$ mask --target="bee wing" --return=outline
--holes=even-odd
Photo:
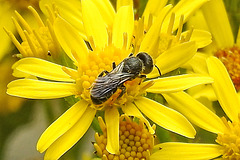
[[[110,95],[116,91],[118,87],[118,86],[122,84],[128,80],[129,80],[134,76],[133,74],[125,73],[118,73],[114,74],[110,73],[103,77],[98,77],[95,82],[92,89],[91,90],[91,95],[94,97],[106,97],[106,95]]]
[[[124,66],[124,61],[123,61],[117,65],[116,68],[115,68],[110,72],[113,74],[121,74]]]

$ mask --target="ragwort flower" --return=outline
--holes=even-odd
[[[193,55],[187,54],[189,55],[184,54],[184,56],[175,52],[171,52],[171,48],[179,46],[179,47],[192,41],[196,42],[197,48],[201,48],[211,43],[211,37],[210,33],[202,30],[197,30],[192,28],[187,31],[182,33],[183,25],[193,13],[195,11],[207,1],[192,1],[186,0],[180,1],[174,8],[171,4],[167,5],[167,1],[165,0],[164,1],[150,0],[147,4],[142,17],[135,21],[135,25],[133,44],[135,52],[146,52],[150,54],[156,60],[156,64],[160,69],[162,74],[167,73],[181,66],[187,62],[187,59],[191,59]],[[148,77],[155,77],[159,74],[157,69],[154,68],[153,72],[148,75]],[[176,35],[172,34],[176,31]],[[181,58],[185,56],[189,57]],[[166,65],[171,64],[173,65]]]
[[[8,36],[5,32],[3,28],[4,27],[8,28],[11,32],[15,33],[16,29],[13,24],[11,19],[13,14],[14,10],[18,10],[26,19],[32,19],[30,18],[32,17],[25,13],[27,13],[27,6],[31,5],[36,7],[37,9],[38,7],[38,0],[32,0],[28,1],[24,0],[7,0],[9,1],[4,0],[0,0],[0,33],[1,37],[0,42],[1,43],[0,50],[0,70],[1,74],[0,95],[0,114],[8,114],[8,113],[17,111],[20,108],[24,101],[24,99],[20,98],[13,97],[6,94],[7,87],[6,87],[9,82],[15,79],[13,77],[11,74],[11,66],[15,61],[16,60],[11,57],[12,53],[11,53],[14,49],[13,44],[12,46],[11,41]]]
[[[208,83],[212,83],[212,78],[196,75],[187,75],[175,76],[144,81],[144,78],[140,77],[124,83],[126,89],[122,96],[119,96],[121,89],[115,93],[104,103],[100,105],[93,104],[90,95],[90,90],[92,85],[99,74],[104,70],[111,71],[112,62],[118,64],[131,53],[136,54],[133,49],[131,43],[134,31],[134,19],[132,5],[126,5],[119,7],[116,14],[109,1],[103,1],[113,12],[111,15],[111,20],[106,20],[105,15],[101,9],[103,3],[98,10],[97,4],[100,1],[82,0],[82,18],[85,31],[89,42],[86,43],[79,32],[59,15],[54,22],[54,30],[58,40],[63,49],[76,65],[77,69],[73,69],[59,65],[37,58],[23,58],[12,67],[16,70],[39,77],[39,80],[27,79],[19,79],[8,84],[8,94],[26,98],[39,99],[48,99],[65,97],[73,95],[80,100],[69,109],[60,117],[42,134],[37,145],[37,149],[41,152],[46,151],[45,159],[57,159],[76,143],[82,137],[89,127],[95,115],[98,110],[104,110],[106,125],[108,133],[107,144],[107,150],[111,153],[119,153],[119,147],[118,135],[119,129],[119,109],[128,114],[140,118],[149,128],[151,133],[155,132],[151,128],[149,122],[143,117],[142,112],[157,124],[169,130],[185,136],[193,138],[195,134],[195,130],[185,118],[177,112],[168,108],[163,105],[145,97],[146,92],[160,93],[164,93],[180,91],[199,84]],[[196,51],[197,47],[193,41],[188,41],[171,47],[161,54],[160,59],[150,53],[157,65],[160,60],[163,64],[159,67],[161,72],[165,73],[175,69],[190,59]],[[174,54],[183,56],[178,56],[179,60],[172,60]],[[143,45],[150,44],[150,38],[149,41],[142,42],[140,47]],[[163,13],[168,10],[164,9]]]
[[[224,63],[238,92],[240,89],[240,35],[239,31],[235,41],[228,17],[224,4],[222,0],[212,0],[203,5],[202,10],[190,21],[190,24],[197,28],[203,28],[210,31],[213,37],[213,42],[209,47],[204,48],[203,52],[198,54],[191,63],[192,67],[199,72],[204,72],[204,69],[206,69],[206,65],[203,65],[205,60],[209,55],[213,55],[217,57]]]
[[[98,118],[102,133],[95,133],[95,137],[96,141],[94,144],[96,151],[97,156],[104,160],[109,160],[116,159],[123,160],[127,159],[138,160],[157,160],[162,159],[160,160],[192,159],[198,157],[198,159],[207,159],[210,157],[215,157],[219,155],[215,153],[221,148],[215,145],[203,144],[191,144],[191,149],[188,143],[181,143],[177,142],[163,143],[155,145],[155,141],[154,136],[145,125],[143,121],[135,119],[126,115],[122,115],[120,118],[119,131],[119,145],[120,153],[116,154],[109,153],[106,148],[107,138],[107,133],[106,125],[101,117]],[[151,128],[155,130],[154,124]],[[195,149],[198,148],[198,150]]]
[[[0,27],[1,28],[0,30],[1,39],[0,40],[1,44],[0,51],[0,61],[9,51],[10,53],[13,49],[12,45],[11,47],[11,42],[6,34],[5,34],[3,29],[2,28],[5,27],[9,29],[10,31],[15,32],[15,29],[11,19],[13,11],[15,10],[19,10],[23,15],[24,13],[24,17],[29,18],[28,14],[26,14],[27,7],[30,5],[35,6],[33,7],[38,7],[38,1],[40,0],[32,0],[28,1],[24,0],[17,0],[19,1],[13,0],[7,0],[9,1],[4,0],[0,0],[0,20],[1,18]]]
[[[39,6],[42,12],[52,21],[54,20],[54,13],[55,12],[57,11],[61,16],[75,27],[84,39],[86,39],[86,37],[82,20],[81,1],[77,0],[70,0],[66,1],[56,0],[42,0],[39,2]],[[53,12],[51,11],[55,11]]]
[[[59,57],[58,53],[60,52],[60,46],[57,41],[56,36],[53,30],[53,25],[52,27],[53,22],[56,17],[55,16],[54,10],[48,9],[49,13],[52,17],[50,19],[52,20],[47,20],[47,24],[45,25],[42,20],[40,16],[37,12],[33,7],[29,6],[28,8],[31,12],[35,19],[38,25],[38,29],[32,29],[31,25],[16,11],[15,12],[16,18],[12,18],[14,24],[17,31],[21,38],[21,41],[18,41],[17,39],[11,31],[9,31],[5,28],[4,28],[6,32],[18,50],[21,53],[16,55],[21,58],[24,57],[36,57],[44,59],[52,60],[55,59],[55,61],[60,58]]]
[[[204,129],[210,132],[218,134],[216,141],[218,144],[213,146],[217,150],[209,152],[211,156],[206,157],[209,159],[214,158],[211,154],[215,154],[215,157],[221,156],[221,159],[231,160],[235,160],[240,158],[240,152],[239,148],[240,138],[240,101],[230,77],[226,69],[219,59],[215,57],[211,57],[207,59],[207,64],[210,76],[214,78],[213,88],[220,104],[222,108],[226,115],[226,117],[220,118],[211,111],[206,107],[187,94],[183,92],[176,93],[172,93],[164,96],[169,104],[185,115],[191,121],[195,124]],[[206,146],[200,143],[198,148],[197,146],[194,150],[200,150]],[[187,144],[187,146],[191,148],[194,144]],[[198,156],[194,157],[192,159],[198,159]],[[172,147],[177,147],[176,145]],[[212,146],[210,143],[209,146]]]
[[[148,131],[150,130],[144,125],[144,122],[140,120],[137,122],[135,121],[131,118],[126,115],[121,115],[119,118],[119,148],[120,152],[116,154],[109,153],[107,149],[106,150],[107,138],[107,130],[106,125],[101,117],[97,117],[101,128],[102,133],[95,133],[95,137],[96,141],[94,144],[96,151],[97,156],[101,157],[104,160],[117,159],[121,160],[128,159],[132,159],[136,158],[144,160],[148,160],[152,152],[154,143],[154,137],[152,133]],[[155,130],[155,126],[152,126],[151,129]]]

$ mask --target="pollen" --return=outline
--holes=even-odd
[[[228,121],[224,118],[222,118],[223,121],[227,128],[226,132],[223,134],[218,134],[218,136],[216,142],[223,146],[223,153],[222,158],[228,160],[239,160],[240,158],[240,115],[239,113],[239,118],[237,122],[232,122]]]
[[[232,80],[234,84],[237,91],[239,91],[240,89],[240,48],[238,46],[234,46],[231,48],[227,48],[219,50],[215,53],[215,56],[219,58],[223,63],[227,69]]]
[[[133,119],[123,114],[120,118],[119,145],[120,145],[118,154],[113,154],[109,153],[106,149],[107,141],[107,134],[106,127],[102,119],[103,118],[99,118],[100,124],[103,134],[100,134],[96,133],[95,136],[96,141],[94,144],[94,146],[96,150],[96,154],[103,159],[108,160],[124,160],[128,159],[137,160],[149,160],[150,155],[152,151],[154,143],[154,138],[152,134],[147,129],[142,121],[135,122]]]
[[[55,61],[58,57],[57,52],[58,54],[60,50],[60,46],[53,31],[53,27],[51,22],[47,19],[47,24],[45,25],[37,12],[33,7],[29,6],[28,8],[34,17],[36,21],[38,24],[38,28],[34,29],[33,29],[17,11],[15,11],[16,18],[12,18],[15,26],[19,35],[20,35],[21,40],[17,40],[17,38],[9,31],[5,28],[4,28],[6,32],[9,36],[14,44],[20,52],[19,57],[36,57],[49,60],[55,59]]]

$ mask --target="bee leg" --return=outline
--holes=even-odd
[[[123,95],[126,91],[126,87],[123,85],[118,88],[121,89],[121,92],[119,96],[117,97],[119,98],[123,96]]]
[[[116,100],[122,96],[123,94],[123,90],[119,87],[118,87],[116,92],[112,95],[111,100],[109,104],[111,106],[115,101]]]
[[[109,73],[109,72],[105,70],[101,72],[98,76],[99,77],[101,77],[105,74],[103,73],[107,74]]]
[[[140,75],[139,78],[146,78],[146,75]]]
[[[112,68],[115,69],[116,67],[116,63],[114,61],[112,64]]]

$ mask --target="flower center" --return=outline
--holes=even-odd
[[[128,159],[135,160],[133,159],[149,160],[150,155],[154,145],[154,139],[152,134],[146,128],[143,122],[142,121],[136,122],[135,122],[127,116],[125,115],[124,115],[120,117],[119,138],[120,151],[119,154],[112,154],[110,153],[106,150],[107,136],[106,126],[105,125],[104,122],[99,124],[103,124],[101,127],[103,134],[101,135],[97,133],[96,133],[95,137],[96,139],[96,143],[94,144],[95,150],[96,148],[96,153],[99,157],[103,157],[107,160],[117,159],[122,160]],[[101,117],[99,120],[103,121],[102,120]]]
[[[123,57],[123,55],[127,55],[126,52],[128,51],[124,51],[117,48],[112,45],[110,45],[108,46],[102,50],[97,50],[99,49],[94,50],[93,52],[89,54],[88,59],[89,64],[82,64],[78,67],[78,71],[81,76],[80,77],[76,82],[79,86],[83,91],[80,96],[86,100],[90,102],[90,89],[92,85],[95,81],[99,74],[105,70],[109,72],[112,70],[112,64],[114,61],[117,65],[118,64],[126,57]]]
[[[230,160],[235,160],[240,159],[240,121],[236,122],[232,122],[228,121],[224,118],[222,118],[222,119],[225,124],[227,128],[226,132],[223,134],[218,134],[218,136],[216,140],[216,142],[223,146],[223,159]],[[239,121],[240,119],[240,113],[239,115]]]
[[[110,45],[101,50],[97,49],[90,53],[88,59],[89,64],[81,64],[78,69],[79,75],[80,73],[80,78],[75,81],[80,89],[80,91],[79,96],[83,98],[90,103],[92,103],[90,92],[98,76],[105,70],[109,72],[113,71],[112,70],[112,65],[114,61],[117,65],[125,59],[130,53],[129,51],[117,48],[112,45]],[[136,79],[130,81],[126,81],[123,85],[125,89],[120,88],[122,87],[117,87],[117,91],[112,93],[111,97],[102,103],[98,105],[92,105],[95,109],[100,110],[108,106],[115,106],[117,107],[127,102],[132,101],[139,95],[144,93],[146,89],[146,87],[148,83],[142,83],[143,78],[134,78]],[[103,86],[104,88],[107,87],[111,87],[111,83],[107,86]]]
[[[25,40],[23,40],[23,42],[21,44],[23,48],[26,52],[25,58],[26,57],[32,56],[40,58],[47,59],[48,56],[51,56],[52,53],[56,53],[56,51],[53,40],[49,31],[48,27],[40,27],[37,32],[38,36],[35,35],[37,34],[31,33],[27,33],[25,34],[29,37]],[[41,45],[41,41],[43,42]],[[51,52],[48,52],[49,51]]]
[[[215,56],[219,58],[223,63],[227,69],[234,84],[237,91],[239,91],[240,89],[240,48],[238,46],[234,46],[231,48],[227,48],[219,50],[215,53]]]

